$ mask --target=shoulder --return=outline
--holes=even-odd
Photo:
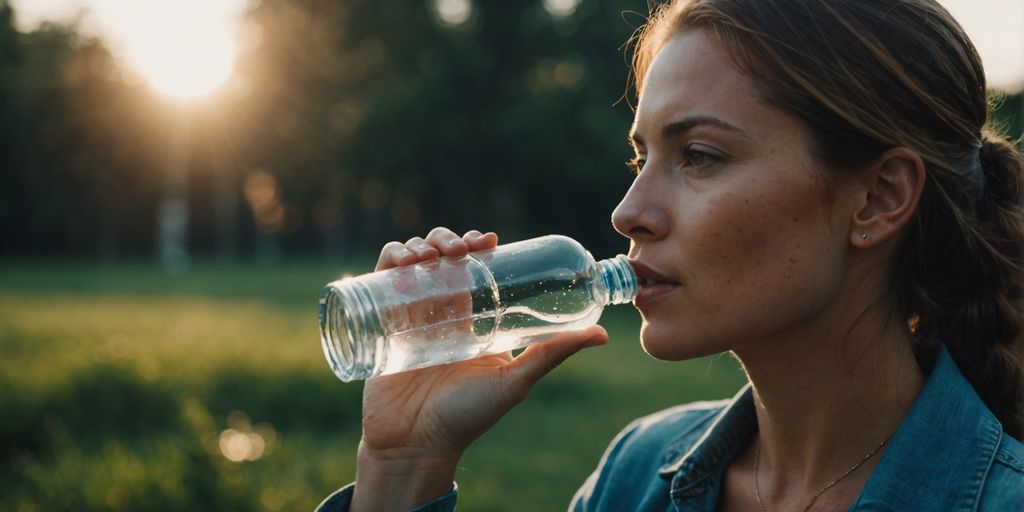
[[[612,448],[635,450],[642,448],[659,448],[666,453],[665,458],[673,459],[698,441],[717,415],[729,404],[732,400],[720,400],[718,401],[702,401],[673,407],[636,419],[624,428],[612,443]]]
[[[601,462],[600,470],[608,471],[616,468],[631,471],[641,468],[657,473],[662,466],[673,461],[686,452],[700,440],[713,421],[730,402],[730,400],[697,402],[670,408],[634,420],[617,435],[608,448]]]
[[[721,411],[730,403],[733,399],[721,399],[723,400],[700,401],[671,407],[637,419],[630,423],[630,426],[636,426],[645,428],[672,425],[676,426],[700,423]]]
[[[1012,437],[1004,433],[995,453],[982,493],[979,505],[979,510],[1024,510],[1024,445]]]
[[[634,420],[617,435],[606,450],[599,465],[575,496],[571,510],[658,510],[667,505],[669,480],[659,474],[662,468],[695,445],[731,400],[699,402],[669,408]]]

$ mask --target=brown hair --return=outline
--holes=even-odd
[[[941,339],[972,386],[1012,436],[1024,435],[1024,362],[1022,358],[1022,304],[1024,228],[1021,205],[1024,159],[1008,141],[986,130],[988,110],[984,72],[978,54],[959,24],[934,0],[682,0],[660,5],[637,35],[633,63],[636,91],[641,93],[644,76],[656,53],[670,36],[685,28],[703,28],[720,40],[767,101],[803,119],[811,129],[813,154],[837,173],[866,165],[890,147],[909,147],[919,152],[926,166],[926,182],[918,208],[894,256],[887,293],[880,303],[888,306],[892,317],[912,324],[918,360],[926,360],[929,346]]]

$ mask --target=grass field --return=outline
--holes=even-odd
[[[354,478],[354,452],[360,435],[360,385],[337,381],[324,361],[316,326],[316,299],[321,285],[344,271],[365,272],[369,264],[335,265],[311,259],[277,265],[197,263],[185,277],[169,277],[147,263],[111,265],[55,261],[0,262],[0,511],[49,510],[310,510],[326,495]],[[725,356],[669,365],[649,359],[637,344],[637,314],[629,306],[608,309],[602,322],[611,333],[611,343],[571,359],[536,387],[527,400],[474,445],[464,458],[459,474],[461,510],[561,510],[595,465],[608,442],[630,419],[680,402],[731,396],[744,381],[734,362]]]

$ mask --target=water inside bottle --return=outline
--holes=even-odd
[[[419,368],[514,350],[549,338],[557,332],[583,328],[593,324],[601,314],[602,308],[592,297],[589,285],[590,274],[574,274],[534,282],[524,285],[520,283],[504,286],[500,282],[496,283],[500,304],[506,305],[497,311],[493,309],[494,300],[476,300],[472,296],[452,297],[429,305],[411,304],[402,306],[400,311],[392,310],[384,314],[392,326],[420,325],[418,327],[393,329],[387,340],[387,355],[381,373],[386,374],[408,369]],[[422,321],[410,320],[426,314],[444,316],[450,319],[424,325]]]

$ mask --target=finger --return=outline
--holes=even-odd
[[[405,248],[414,253],[419,261],[434,259],[440,255],[440,251],[428,243],[421,237],[412,237],[405,244]]]
[[[529,347],[508,365],[506,374],[509,381],[505,388],[507,392],[506,398],[513,403],[521,401],[539,380],[571,356],[585,348],[605,344],[608,340],[608,335],[603,327],[596,325],[583,330],[561,333],[547,341]]]
[[[469,250],[468,245],[456,234],[447,228],[439,227],[434,229],[427,235],[426,242],[440,251],[441,255],[448,256],[461,256],[466,254]]]
[[[396,241],[388,243],[382,248],[375,270],[382,270],[399,266],[408,265],[417,262],[417,256],[412,252],[405,248],[405,245]]]
[[[497,246],[498,238],[494,232],[482,233],[476,230],[471,230],[461,237],[467,244],[470,251],[475,251],[489,249],[493,248]]]

